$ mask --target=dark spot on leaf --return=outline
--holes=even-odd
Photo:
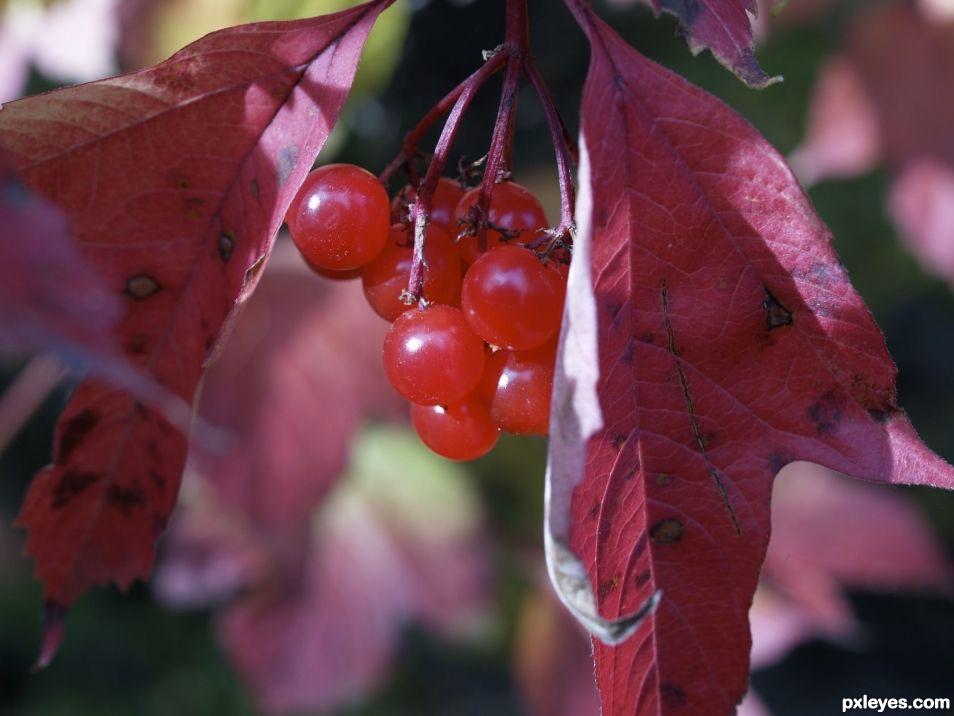
[[[622,449],[625,445],[627,441],[627,436],[623,434],[617,434],[613,439],[613,447],[618,451]]]
[[[166,479],[160,472],[156,470],[149,471],[149,477],[154,486],[161,491],[165,489],[166,483]]]
[[[215,340],[214,336],[208,336],[205,341],[205,350],[207,354],[209,353],[215,344]]]
[[[217,247],[219,257],[223,263],[228,263],[234,251],[235,239],[234,231],[225,231],[218,237]]]
[[[893,384],[882,387],[872,383],[868,377],[860,373],[852,375],[849,391],[853,399],[861,405],[876,422],[885,423],[896,413],[900,412],[897,402],[896,391]]]
[[[640,342],[647,344],[652,345],[654,344],[655,336],[653,332],[649,332],[642,334],[639,338]]]
[[[296,146],[290,145],[281,149],[278,155],[276,165],[276,174],[279,187],[282,187],[296,167],[298,163],[299,152]]]
[[[149,336],[141,333],[133,333],[126,342],[125,348],[126,352],[132,355],[144,355],[148,353],[150,341]]]
[[[605,307],[610,317],[614,324],[616,323],[623,306],[623,304],[619,303],[611,302],[605,303]]]
[[[637,541],[634,546],[631,554],[632,558],[638,558],[642,555],[646,548],[648,543],[648,539],[646,533],[644,532]]]
[[[762,303],[762,308],[765,313],[766,324],[769,331],[785,326],[793,324],[793,316],[792,312],[782,305],[774,295],[767,288],[765,292],[765,297]]]
[[[597,219],[597,224],[600,228],[604,228],[608,221],[609,216],[607,210],[602,206],[596,211]]]
[[[601,504],[597,501],[591,508],[587,514],[586,520],[590,521],[595,519],[599,516],[601,509]]]
[[[888,423],[895,414],[900,411],[896,408],[892,409],[883,410],[875,409],[870,409],[867,411],[870,417],[876,422],[883,424]]]
[[[619,583],[620,579],[619,574],[613,576],[611,580],[607,580],[599,584],[598,589],[598,593],[601,600],[605,599],[613,590],[615,590]]]
[[[657,485],[664,486],[669,485],[672,481],[672,476],[665,473],[661,473],[657,476],[656,481]]]
[[[776,475],[781,469],[794,460],[794,457],[785,449],[778,448],[773,451],[769,457],[768,466],[772,475]]]
[[[633,456],[622,475],[625,480],[629,480],[635,477],[639,472],[641,465],[638,455],[633,455]]]
[[[622,75],[618,73],[614,73],[613,78],[613,82],[615,87],[617,91],[621,92],[624,88],[624,79]]]
[[[651,571],[647,569],[635,576],[634,583],[637,588],[641,588],[650,581],[651,577]]]
[[[632,363],[634,358],[636,343],[636,338],[630,338],[624,351],[622,356],[622,360],[627,363]]]
[[[60,438],[57,462],[66,463],[73,452],[93,428],[99,423],[100,417],[94,410],[87,408],[66,422]]]
[[[158,537],[165,531],[167,523],[167,519],[161,515],[155,514],[153,517],[153,531],[155,536]]]
[[[162,455],[158,443],[154,440],[149,440],[146,445],[150,461],[154,464],[162,464]]]
[[[96,482],[100,477],[99,473],[74,469],[64,471],[53,490],[52,509],[61,509]]]
[[[134,404],[134,410],[136,414],[140,417],[144,419],[149,415],[149,409],[140,401],[136,401]]]
[[[681,687],[674,683],[669,681],[662,681],[659,686],[660,696],[665,707],[671,709],[684,707],[688,702],[688,697],[685,691]]]
[[[659,544],[672,544],[678,542],[683,538],[684,532],[684,525],[679,521],[672,518],[665,518],[656,523],[650,530],[650,534],[654,543]]]
[[[157,293],[161,287],[157,281],[152,276],[142,273],[133,276],[128,279],[125,291],[129,296],[138,300],[146,299]]]
[[[833,434],[839,429],[843,411],[848,401],[834,388],[824,393],[818,400],[808,408],[808,416],[815,425],[817,435],[821,436]]]
[[[145,495],[141,485],[135,484],[129,488],[124,488],[115,484],[109,486],[105,493],[105,501],[125,516],[129,516],[134,509],[144,507],[145,503]]]
[[[253,178],[250,183],[250,192],[253,198],[260,200],[261,193],[259,184],[257,180]]]

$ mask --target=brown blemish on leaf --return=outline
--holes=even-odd
[[[627,436],[623,434],[617,434],[613,439],[613,445],[614,449],[618,451],[622,449],[625,445],[627,441]]]
[[[786,450],[777,447],[769,456],[768,465],[769,470],[774,477],[781,469],[794,460],[794,457]]]
[[[634,579],[634,583],[637,588],[641,588],[650,581],[651,577],[651,572],[648,568],[642,572],[636,575]]]
[[[610,317],[612,325],[616,328],[620,320],[620,315],[623,307],[622,303],[608,302],[605,307]]]
[[[765,293],[765,297],[762,303],[762,308],[765,313],[766,327],[771,331],[784,326],[792,325],[794,320],[792,312],[779,302],[777,298],[766,288]]]
[[[296,167],[299,160],[299,149],[295,146],[286,146],[280,150],[277,158],[276,167],[276,176],[279,187],[282,187]]]
[[[671,475],[664,473],[660,473],[656,479],[656,484],[660,486],[667,486],[671,483],[673,478]]]
[[[160,472],[156,470],[149,471],[149,476],[150,480],[155,487],[161,491],[165,489],[166,483],[166,479]]]
[[[129,296],[138,300],[142,300],[150,297],[157,293],[161,287],[157,280],[148,274],[142,273],[133,276],[128,279],[125,291]]]
[[[227,264],[234,252],[235,240],[235,234],[230,230],[224,232],[218,237],[217,246],[218,254],[221,261],[225,264]]]
[[[624,351],[621,357],[622,360],[627,363],[632,363],[634,358],[636,345],[636,338],[630,338]]]
[[[589,521],[596,519],[599,515],[601,510],[601,504],[598,502],[593,504],[593,505],[588,512],[586,519]]]
[[[65,425],[60,438],[57,462],[66,463],[73,452],[88,434],[99,423],[100,417],[94,410],[87,408],[69,420]]]
[[[145,503],[145,495],[143,489],[138,483],[129,488],[124,488],[114,484],[106,488],[105,497],[106,502],[125,516],[129,516],[134,509],[138,509],[144,507]]]
[[[829,435],[838,431],[842,417],[847,401],[836,387],[827,391],[814,403],[808,409],[808,416],[816,428],[817,436]]]
[[[125,345],[126,352],[133,355],[144,355],[148,353],[150,340],[149,336],[141,333],[135,333],[130,336]]]
[[[260,201],[261,192],[260,190],[260,186],[257,180],[253,178],[250,183],[250,192],[252,196],[256,201]]]
[[[53,490],[53,500],[51,505],[52,509],[61,509],[67,505],[75,498],[96,482],[100,477],[99,473],[74,469],[64,471]]]
[[[657,544],[667,545],[677,543],[683,538],[684,532],[684,527],[681,522],[673,518],[665,518],[656,523],[650,530],[651,539]]]
[[[632,558],[639,558],[643,553],[645,551],[648,544],[648,536],[644,531],[635,544],[632,551]]]
[[[688,697],[684,689],[672,682],[666,681],[662,681],[659,686],[660,696],[665,707],[669,709],[674,709],[684,707],[688,702]]]
[[[614,591],[619,584],[620,580],[620,576],[616,574],[609,580],[603,582],[598,586],[598,591],[600,599],[603,600],[613,591]]]

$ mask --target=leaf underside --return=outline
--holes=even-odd
[[[167,389],[190,403],[202,371],[267,255],[286,208],[332,128],[352,82],[361,49],[382,2],[308,20],[240,26],[206,36],[155,67],[125,76],[65,89],[7,104],[0,112],[0,146],[10,154],[25,184],[67,212],[80,253],[99,270],[110,293],[124,298],[126,313],[116,333],[128,359]],[[36,475],[17,521],[28,530],[27,552],[34,557],[47,603],[66,607],[92,586],[113,581],[123,588],[148,575],[154,558],[153,541],[162,532],[177,495],[186,453],[186,438],[157,411],[115,388],[88,379],[78,386],[56,428],[53,465]]]
[[[807,460],[868,480],[954,486],[954,470],[922,444],[896,402],[894,367],[881,334],[830,247],[830,236],[782,159],[750,125],[716,99],[638,54],[588,9],[575,8],[593,51],[583,99],[581,193],[577,217],[581,232],[570,277],[566,319],[556,377],[548,491],[548,536],[584,566],[599,618],[612,621],[633,614],[661,592],[658,608],[628,640],[615,647],[595,640],[596,672],[604,714],[731,714],[746,690],[750,643],[748,613],[769,536],[769,501],[773,476],[790,461]],[[585,310],[593,312],[597,337],[587,336]],[[588,270],[576,260],[589,255]]]

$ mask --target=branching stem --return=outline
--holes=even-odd
[[[479,251],[486,250],[489,208],[495,187],[512,165],[513,142],[517,97],[522,77],[526,73],[538,96],[550,130],[557,162],[561,195],[561,216],[559,226],[534,243],[551,242],[547,250],[556,245],[565,246],[572,242],[574,227],[573,220],[574,190],[571,173],[573,155],[568,135],[548,89],[530,54],[527,0],[507,0],[505,42],[487,56],[484,64],[449,93],[406,135],[401,153],[379,175],[384,182],[402,167],[408,167],[414,179],[413,168],[408,166],[416,156],[419,142],[441,116],[448,115],[423,180],[418,184],[409,220],[414,229],[414,244],[409,284],[403,298],[409,303],[421,301],[425,273],[424,244],[433,196],[464,114],[477,91],[491,75],[506,66],[498,111],[477,202],[473,209]]]

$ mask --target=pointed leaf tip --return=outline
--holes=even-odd
[[[63,640],[65,631],[65,618],[67,610],[64,606],[54,603],[46,603],[43,609],[43,633],[39,653],[31,669],[32,672],[37,672],[47,668],[58,652]]]

